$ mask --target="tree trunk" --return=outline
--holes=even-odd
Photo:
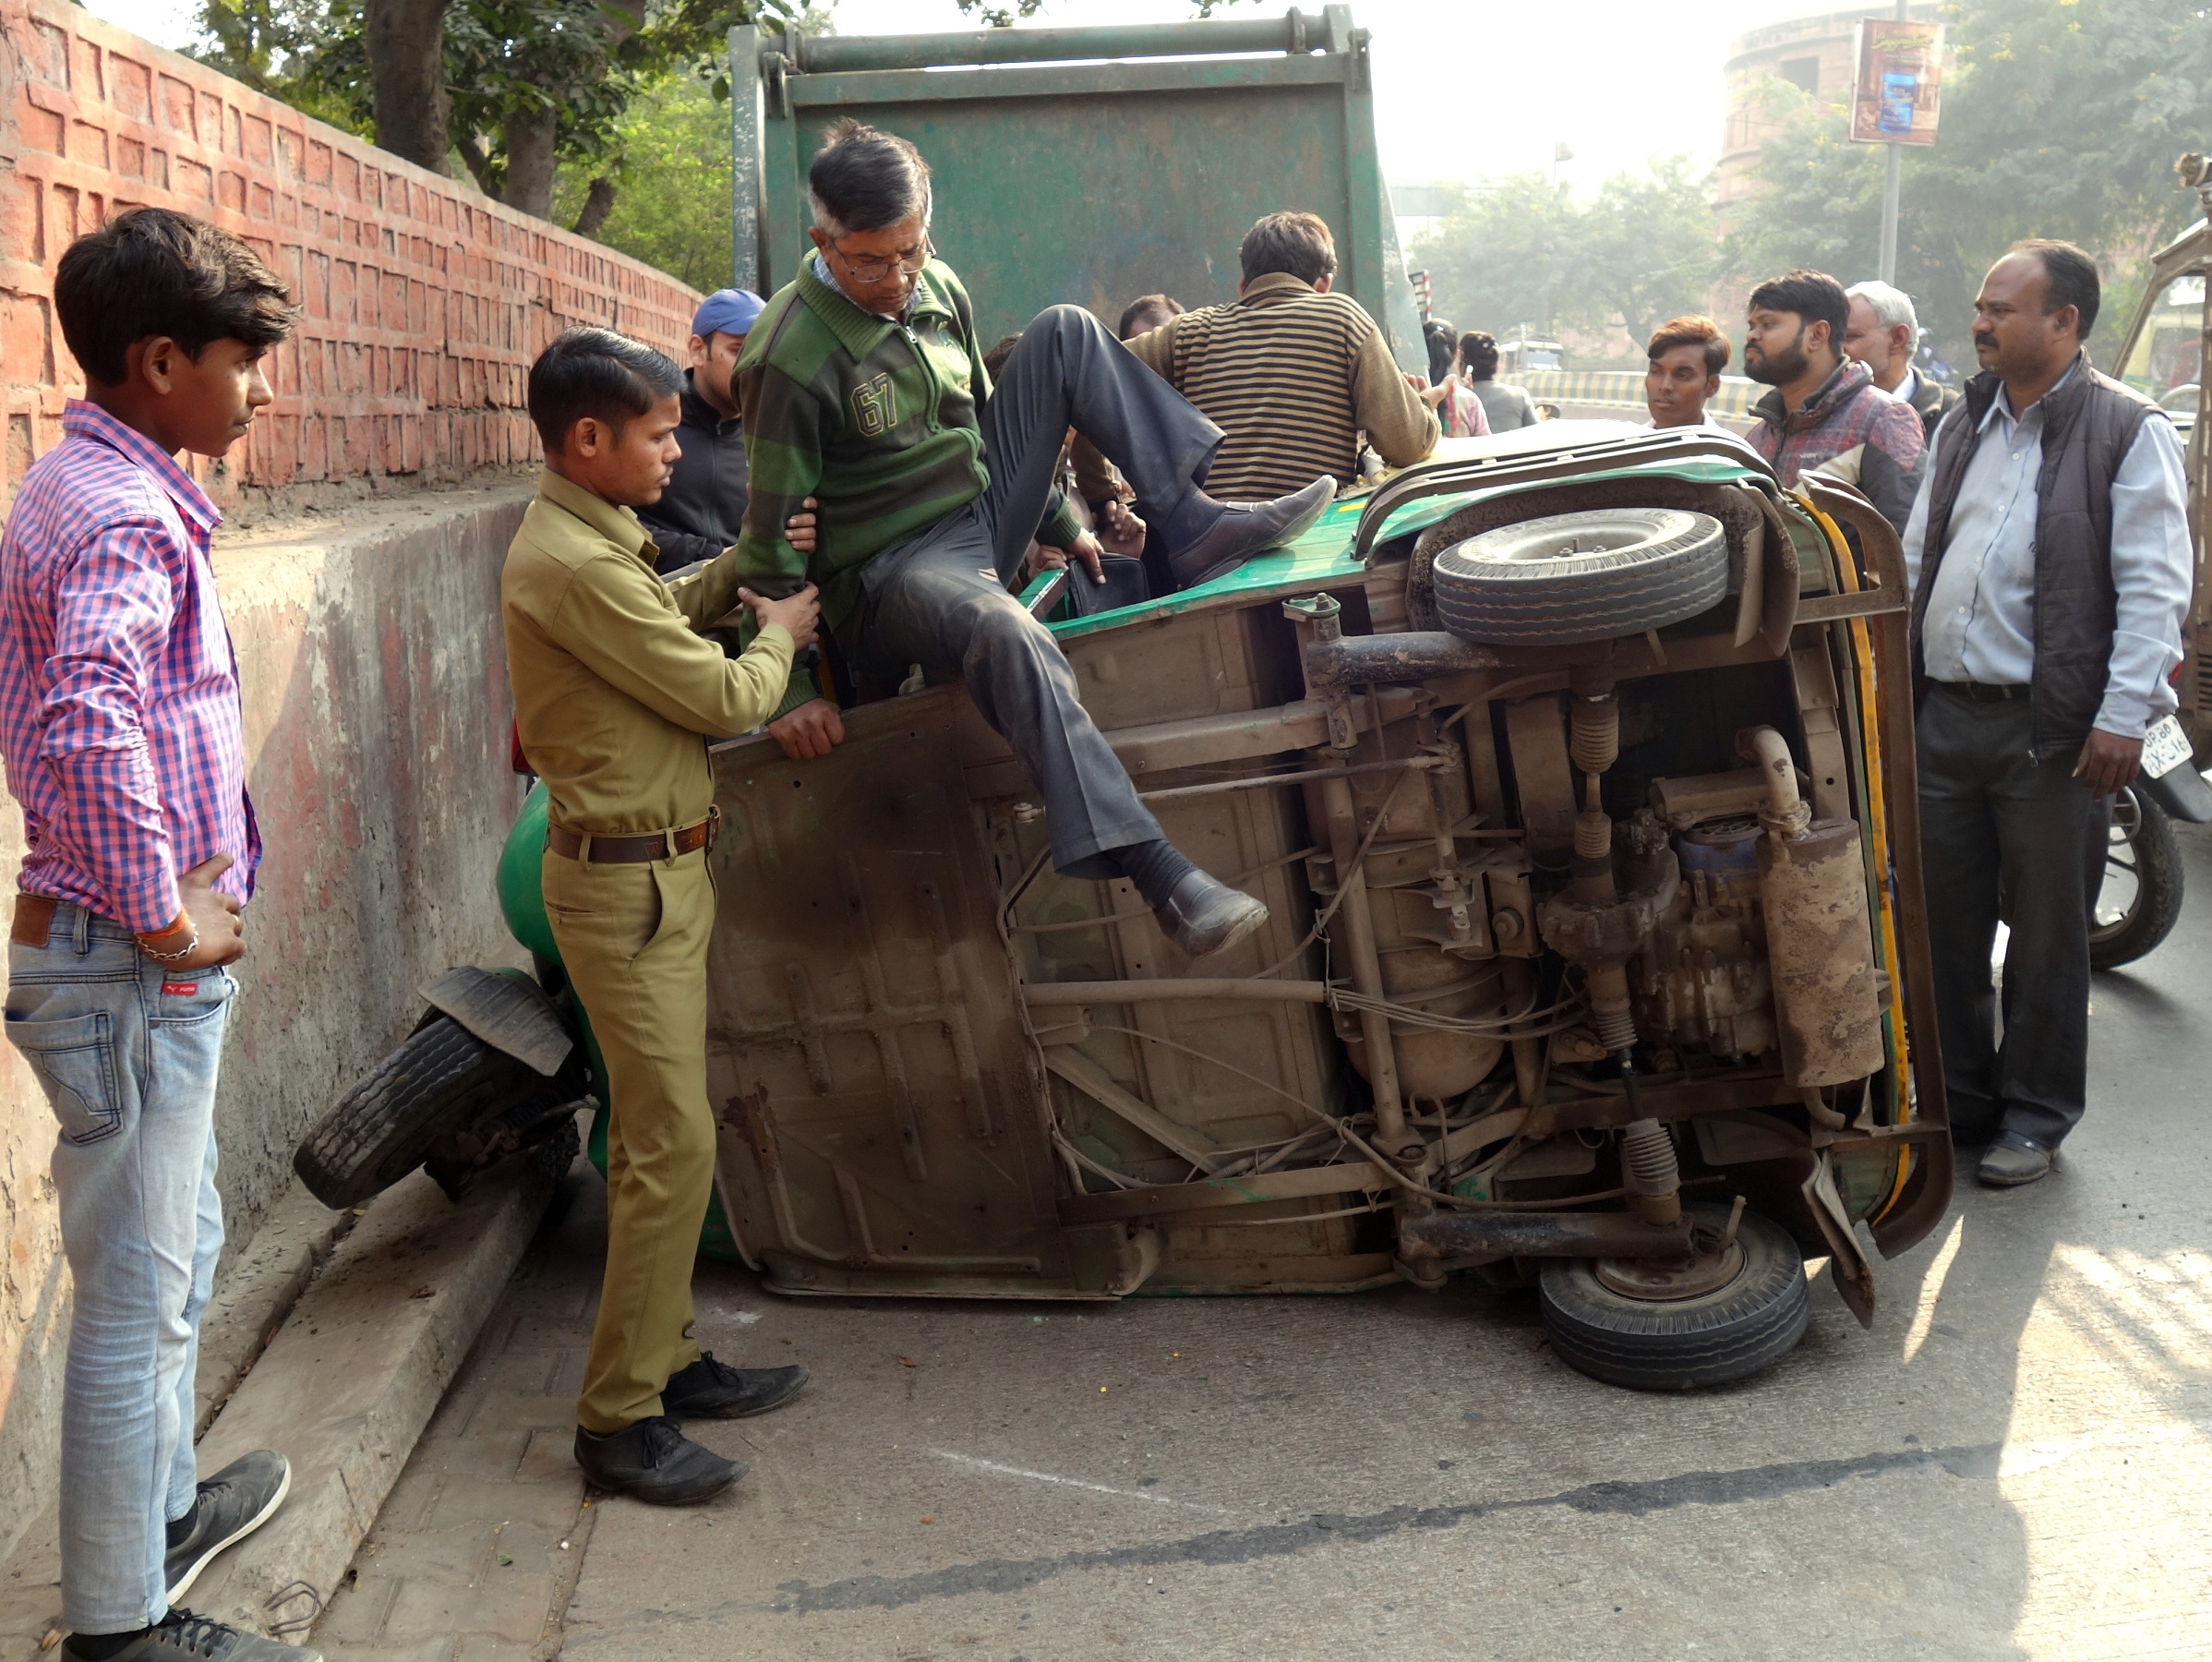
[[[442,54],[443,20],[451,0],[365,0],[366,47],[370,69],[373,116],[378,145],[441,175],[449,171],[449,104]]]
[[[583,205],[571,230],[582,235],[595,237],[609,215],[616,199],[617,188],[610,177],[601,176],[592,180]]]
[[[540,217],[549,216],[556,170],[557,114],[551,108],[515,112],[508,115],[504,125],[505,175],[499,199],[512,208]]]

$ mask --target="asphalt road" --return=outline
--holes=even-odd
[[[739,1488],[709,1508],[672,1513],[618,1499],[595,1505],[564,1627],[571,1662],[665,1662],[666,1657],[1088,1662],[1093,1658],[1788,1657],[1849,1654],[1953,1659],[2212,1656],[2212,1267],[2205,1222],[2209,1147],[2200,1119],[2212,937],[2212,838],[2186,839],[2195,900],[2163,949],[2096,988],[2092,1110],[2052,1180],[2016,1193],[1962,1186],[1952,1218],[1907,1259],[1880,1265],[1878,1321],[1863,1332],[1821,1274],[1808,1339],[1781,1367],[1737,1388],[1677,1398],[1632,1394],[1586,1381],[1549,1354],[1531,1296],[1398,1291],[1334,1299],[1132,1300],[1116,1307],[802,1302],[763,1294],[742,1271],[702,1269],[701,1336],[726,1360],[808,1363],[816,1383],[777,1415],[698,1429],[711,1446],[753,1462]]]

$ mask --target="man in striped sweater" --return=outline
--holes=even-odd
[[[1010,743],[1044,797],[1055,867],[1075,877],[1131,880],[1170,936],[1192,957],[1220,951],[1252,933],[1266,919],[1266,907],[1202,872],[1170,844],[1079,701],[1074,676],[1055,640],[1009,593],[1033,539],[1064,549],[1099,582],[1099,547],[1052,486],[1059,455],[1070,426],[1094,439],[1134,485],[1145,518],[1189,560],[1225,568],[1299,535],[1328,506],[1332,482],[1254,505],[1225,504],[1198,488],[1224,437],[1197,409],[1133,359],[1088,311],[1055,306],[1028,325],[993,389],[965,290],[929,243],[929,168],[908,141],[847,120],[835,126],[809,168],[815,253],[753,324],[735,379],[750,456],[751,499],[735,556],[749,588],[781,596],[813,580],[847,664],[863,675],[897,675],[911,662],[960,673],[979,711]],[[794,760],[824,756],[845,737],[839,709],[799,669],[768,730]],[[785,524],[811,497],[820,503],[816,549],[793,548]]]
[[[1427,457],[1439,436],[1438,417],[1397,366],[1376,322],[1352,296],[1330,292],[1338,260],[1328,224],[1311,212],[1275,212],[1259,219],[1241,244],[1239,297],[1235,303],[1184,312],[1126,342],[1129,350],[1224,429],[1226,437],[1207,480],[1218,494],[1259,498],[1299,489],[1325,476],[1340,485],[1357,480],[1362,435],[1387,464],[1405,466]],[[1095,449],[1077,446],[1078,488],[1094,503],[1106,499],[1112,483]],[[1187,587],[1208,573],[1179,550],[1167,560],[1175,588]]]

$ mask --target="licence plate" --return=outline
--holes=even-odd
[[[2176,717],[2170,715],[2150,728],[2145,738],[2140,762],[2141,772],[2149,778],[2159,778],[2192,759],[2193,750]]]

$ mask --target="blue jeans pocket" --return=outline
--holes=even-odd
[[[78,1145],[90,1144],[114,1134],[121,1123],[123,1105],[112,1014],[102,1009],[71,1017],[47,1020],[7,1014],[5,1025],[7,1037],[31,1066],[49,1099],[65,1138]]]

